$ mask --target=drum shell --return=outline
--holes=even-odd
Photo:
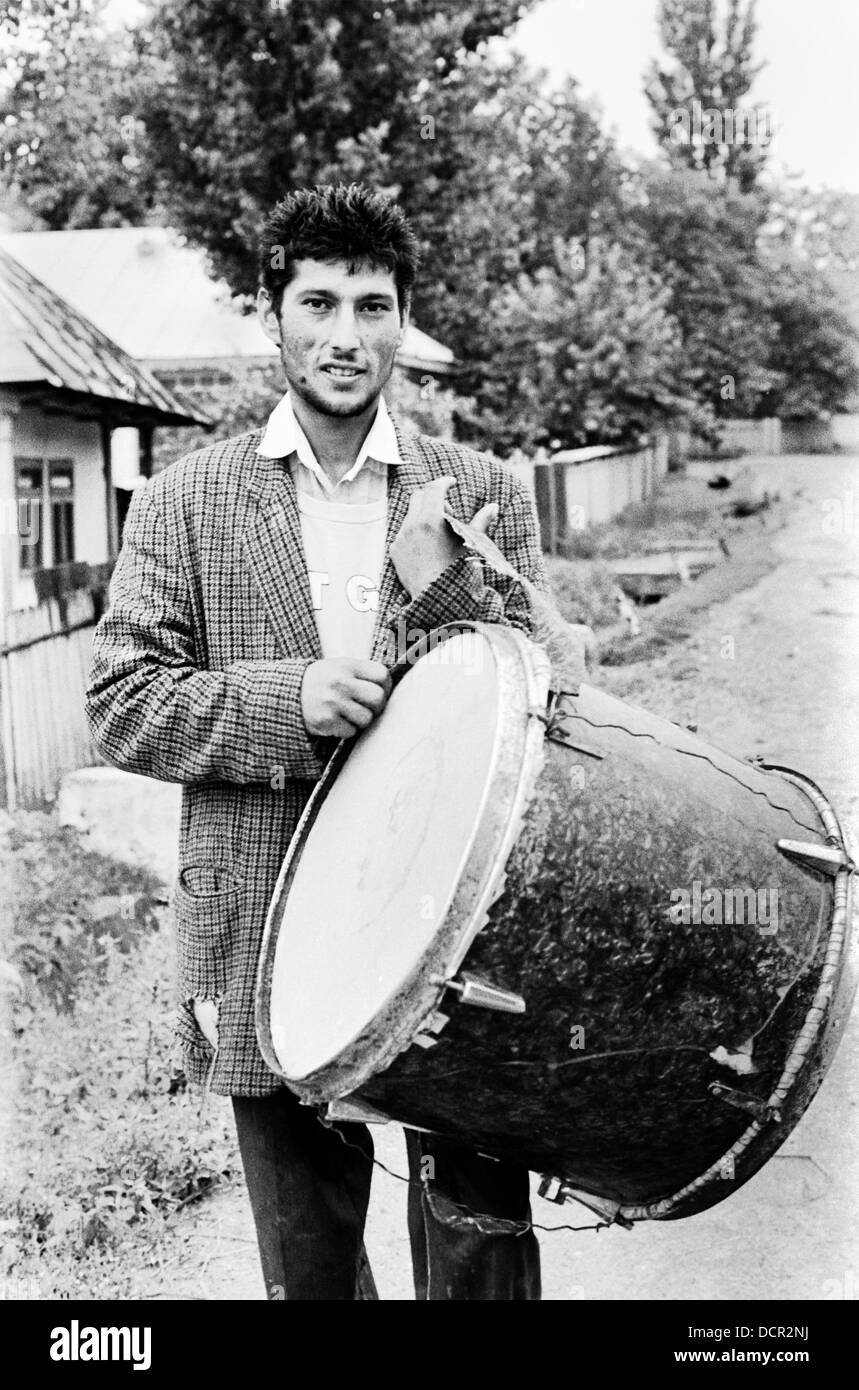
[[[448,992],[439,1007],[450,1017],[431,1048],[412,1047],[360,1089],[360,1096],[386,1114],[536,1170],[559,1175],[575,1187],[626,1205],[652,1204],[692,1182],[746,1133],[755,1113],[712,1094],[714,1082],[730,1088],[736,1099],[760,1110],[775,1087],[816,994],[833,916],[833,879],[795,864],[776,847],[780,838],[824,844],[821,819],[808,796],[788,779],[737,760],[667,722],[583,686],[563,743],[546,737],[543,766],[507,869],[504,890],[468,953],[465,968],[524,998],[527,1012],[520,1016],[467,1007]],[[734,1171],[669,1212],[685,1215],[717,1201],[751,1175],[787,1134],[820,1082],[845,1008],[846,977],[832,995],[830,1028],[823,1029],[778,1120],[768,1116]],[[723,895],[730,888],[777,895],[778,924],[673,922],[668,912],[680,889],[692,893],[695,884]],[[720,1048],[733,1066],[710,1056]]]

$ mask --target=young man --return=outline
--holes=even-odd
[[[302,1107],[263,1062],[254,1031],[254,976],[266,912],[289,840],[335,739],[354,736],[383,710],[389,691],[390,633],[473,619],[532,628],[532,590],[457,539],[445,513],[487,531],[511,568],[541,591],[546,584],[532,506],[525,488],[495,462],[464,447],[409,433],[388,414],[382,395],[406,327],[417,262],[416,239],[401,210],[376,192],[354,185],[296,191],[274,207],[262,234],[259,312],[264,331],[279,345],[288,390],[263,429],[206,448],[175,463],[135,493],[112,583],[110,609],[97,627],[87,708],[94,739],[107,760],[130,771],[183,784],[179,874],[175,895],[181,998],[178,1033],[189,1078],[231,1096],[269,1297],[354,1299],[370,1188],[372,1144],[364,1126],[323,1127],[314,1108]],[[433,1155],[435,1194],[475,1211],[523,1223],[529,1219],[528,1174],[437,1140],[409,1137],[411,1194],[409,1224],[418,1298],[526,1299],[540,1297],[538,1248],[532,1231],[514,1235],[493,1224],[444,1220],[420,1181],[422,1155]]]

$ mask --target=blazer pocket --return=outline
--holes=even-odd
[[[244,892],[244,883],[229,866],[219,863],[198,861],[181,867],[174,894],[179,983],[183,998],[219,998],[226,989],[230,972],[230,963],[236,942],[239,938]]]

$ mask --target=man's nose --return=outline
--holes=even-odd
[[[357,320],[353,309],[344,306],[339,310],[334,321],[331,339],[331,346],[337,350],[344,352],[350,352],[356,350],[360,345]]]

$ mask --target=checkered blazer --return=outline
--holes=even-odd
[[[260,430],[187,455],[136,491],[126,519],[123,544],[111,583],[109,609],[96,627],[86,709],[95,743],[108,761],[126,770],[183,785],[178,879],[174,890],[180,993],[177,1031],[187,1075],[223,1094],[264,1095],[280,1086],[259,1052],[254,1029],[254,978],[266,913],[289,841],[334,743],[309,736],[301,718],[300,691],[305,667],[322,655],[311,601],[294,482],[284,460],[259,456]],[[547,586],[531,499],[525,487],[497,462],[461,446],[404,431],[395,420],[402,463],[389,469],[387,539],[373,654],[381,661],[391,652],[390,624],[429,631],[446,622],[472,619],[531,628],[531,601],[524,586],[474,553],[466,553],[412,601],[400,583],[387,552],[405,517],[411,491],[438,476],[455,475],[448,502],[450,513],[466,522],[489,500],[501,504],[493,539],[514,568],[543,592]],[[215,999],[220,1005],[217,1055],[203,1037],[193,1016],[193,998]]]

